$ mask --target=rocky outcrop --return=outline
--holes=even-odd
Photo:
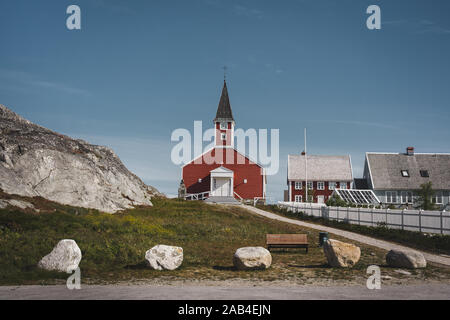
[[[82,257],[81,251],[75,241],[70,239],[64,239],[59,242],[49,254],[45,256],[39,261],[38,266],[39,267],[46,270],[52,270],[64,272],[70,272],[77,269]]]
[[[151,195],[162,195],[154,188],[146,185],[136,176],[129,171],[111,149],[101,146],[92,145],[82,140],[76,140],[44,128],[24,119],[4,106],[0,105],[0,189],[7,193],[25,196],[40,196],[47,199],[64,204],[97,209],[102,211],[111,213],[138,205],[151,205]]]
[[[336,240],[330,239],[325,241],[323,247],[324,252],[327,259],[328,264],[333,267],[352,267],[358,262],[360,258],[361,252],[360,248],[352,244],[343,242]]]
[[[181,247],[162,245],[157,245],[147,251],[145,255],[145,259],[147,260],[149,266],[154,269],[159,270],[174,270],[181,266],[183,259],[183,250]]]
[[[237,249],[233,257],[233,263],[235,267],[239,270],[264,269],[269,268],[272,262],[272,257],[269,251],[262,247],[245,247]]]
[[[394,267],[414,269],[417,268],[425,268],[427,264],[426,260],[422,253],[412,250],[390,250],[386,256],[386,261],[389,266]]]
[[[12,199],[8,200],[4,199],[0,199],[0,209],[3,209],[9,206],[21,208],[19,209],[31,209],[36,210],[34,206],[31,203],[21,200]]]

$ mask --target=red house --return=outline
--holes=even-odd
[[[209,198],[205,201],[212,202],[235,202],[236,199],[241,200],[252,200],[265,198],[266,186],[266,178],[264,169],[257,163],[252,161],[247,157],[237,151],[234,147],[234,131],[235,123],[230,105],[226,81],[223,88],[215,119],[213,120],[216,132],[215,137],[215,146],[187,164],[182,167],[182,181],[186,189],[186,199],[202,199]]]
[[[294,202],[302,202],[325,203],[332,194],[335,189],[351,189],[353,180],[351,159],[349,155],[338,156],[330,155],[306,155],[303,151],[301,155],[288,155],[288,175],[287,179],[288,189],[285,193],[285,201]],[[308,200],[306,197],[306,184],[308,184]]]

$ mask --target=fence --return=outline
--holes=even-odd
[[[450,234],[450,212],[445,211],[435,211],[387,209],[363,208],[339,207],[328,207],[324,205],[320,205],[307,203],[285,202],[278,202],[278,206],[293,212],[302,212],[306,215],[361,225],[370,226],[376,226],[382,224],[389,228],[422,232],[427,233]]]

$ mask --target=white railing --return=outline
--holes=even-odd
[[[329,207],[322,204],[312,203],[278,202],[278,207],[283,208],[291,212],[301,212],[309,216],[311,216],[338,221],[342,221],[353,224],[372,226],[384,225],[389,228],[423,232],[427,233],[450,234],[450,212],[446,211],[436,211],[389,209],[362,208],[342,207]]]
[[[259,200],[266,200],[265,197],[254,197],[253,202],[253,206],[257,206],[256,205]]]
[[[239,193],[234,192],[234,196],[235,194],[240,200],[241,201],[245,200],[238,194]]]
[[[186,200],[204,200],[208,198],[209,197],[210,191],[207,191],[205,192],[193,194],[186,194],[185,197]]]

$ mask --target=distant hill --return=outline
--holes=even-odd
[[[57,133],[28,121],[4,106],[0,104],[0,189],[7,193],[30,197],[38,196],[67,205],[96,209],[106,212],[111,213],[138,205],[152,205],[151,200],[152,195],[162,195],[154,187],[148,186],[126,168],[116,154],[109,148],[90,144],[82,140],[76,140],[64,135]]]

